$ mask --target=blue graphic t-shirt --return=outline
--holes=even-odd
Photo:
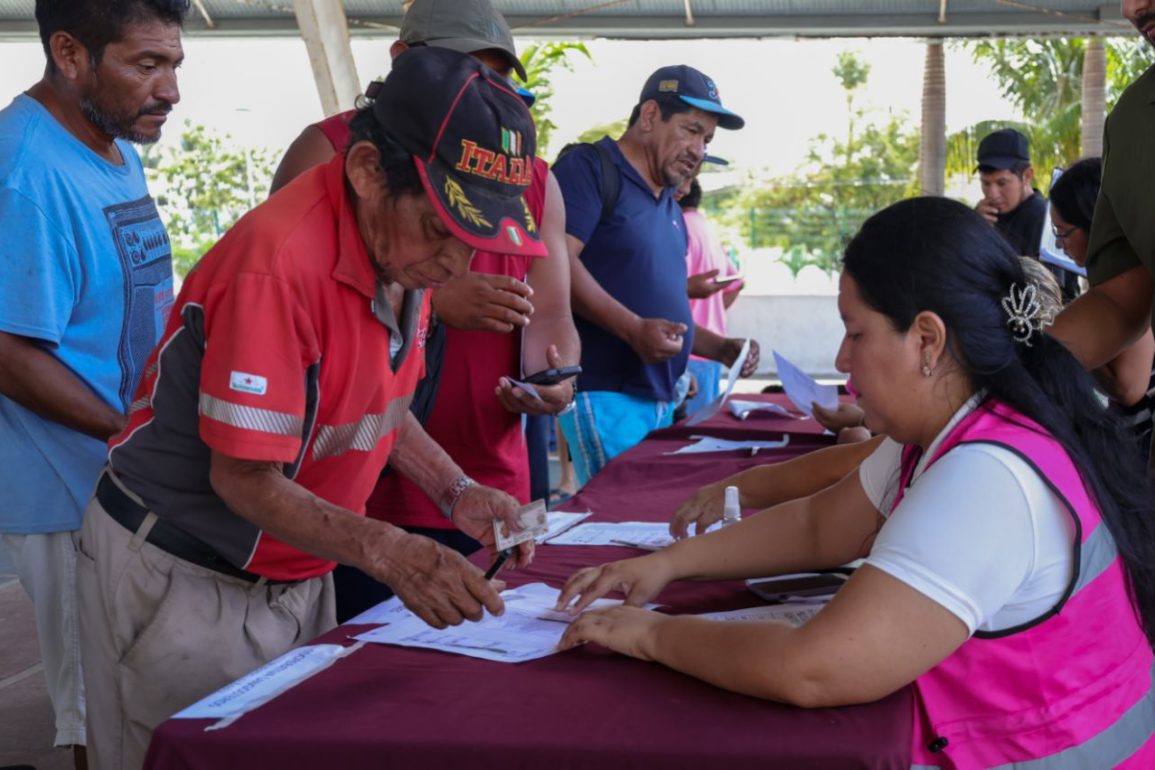
[[[169,240],[146,186],[140,159],[129,143],[117,142],[124,164],[116,166],[93,152],[64,128],[33,98],[20,94],[0,116],[0,331],[35,340],[114,409],[126,411],[147,359],[160,335],[174,298]],[[0,533],[42,533],[77,529],[106,455],[106,443],[41,418],[0,394]]]

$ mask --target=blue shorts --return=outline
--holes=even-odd
[[[686,400],[686,414],[691,415],[708,405],[721,393],[721,378],[723,367],[721,363],[714,361],[689,359],[687,371],[696,379],[698,391],[694,397]]]
[[[568,443],[579,485],[583,485],[615,456],[637,444],[651,431],[669,426],[672,422],[675,403],[662,402],[631,395],[605,391],[592,391],[577,393],[573,409],[559,415],[559,424]]]

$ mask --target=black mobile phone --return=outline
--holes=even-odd
[[[565,367],[545,369],[522,378],[523,382],[536,385],[554,385],[576,376],[582,371],[580,366],[568,366]]]
[[[825,573],[798,574],[747,580],[747,589],[766,601],[783,601],[789,598],[830,595],[834,593],[844,584],[848,577],[845,573]]]

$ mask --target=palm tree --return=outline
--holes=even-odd
[[[1082,115],[1081,138],[1081,155],[1085,157],[1102,155],[1102,141],[1105,118],[1106,84],[1106,48],[1102,38],[1091,38],[1086,42],[1082,74],[1082,84],[1081,107]]]
[[[1078,38],[1051,38],[1042,40],[1020,39],[964,43],[971,51],[975,62],[989,68],[1002,93],[1024,117],[1023,121],[1009,123],[1029,137],[1037,179],[1048,180],[1050,168],[1064,166],[1084,155],[1084,131],[1101,138],[1101,119],[1096,129],[1093,114],[1083,121],[1084,66],[1088,56],[1093,78],[1096,54],[1087,50],[1096,44]],[[1104,104],[1108,110],[1121,93],[1150,63],[1135,41],[1128,39],[1104,42],[1106,64]],[[989,131],[1009,124],[981,121],[948,138],[947,174],[972,174],[977,143]],[[1095,105],[1094,94],[1088,94],[1090,109]]]
[[[923,195],[942,195],[944,191],[944,181],[946,157],[945,109],[946,102],[944,54],[942,40],[927,40],[926,45],[926,55],[924,69],[921,127],[919,154],[919,184]]]

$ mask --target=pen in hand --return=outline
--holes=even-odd
[[[495,560],[485,573],[483,577],[487,580],[493,579],[497,573],[512,554],[512,548],[508,548],[499,552]]]

